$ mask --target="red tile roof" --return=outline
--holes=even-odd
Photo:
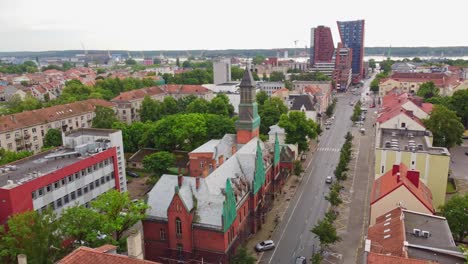
[[[134,90],[129,91],[121,93],[116,97],[110,100],[114,102],[119,101],[128,101],[137,99],[141,99],[148,95],[148,96],[152,97],[151,96],[164,93],[164,92],[160,87],[154,86],[155,87],[151,87]]]
[[[282,92],[287,92],[290,90],[286,88],[282,88],[280,89],[275,91],[273,94],[274,95],[278,94]]]
[[[409,111],[400,106],[395,107],[387,110],[381,113],[381,115],[377,118],[377,122],[379,123],[383,123],[389,120],[398,115],[403,114],[407,116],[414,121],[424,127],[425,127],[422,121],[411,112],[413,111]]]
[[[8,115],[0,116],[0,132],[9,131],[31,126],[55,121],[85,113],[94,111],[96,105],[111,107],[115,106],[115,104],[101,99],[88,99],[88,100],[71,103],[62,105],[58,105],[50,107]]]
[[[390,254],[394,256],[404,256],[407,254],[404,250],[404,242],[406,239],[403,220],[399,217],[402,215],[402,211],[400,207],[397,207],[389,212],[377,218],[376,222],[373,226],[369,227],[368,232],[367,239],[371,241],[371,252],[385,254]],[[390,236],[386,238],[384,237],[390,235]],[[390,215],[389,217],[384,217]]]
[[[371,252],[368,255],[367,260],[367,264],[425,264],[434,263],[434,262],[426,260],[414,259],[406,258],[402,257],[385,255]]]
[[[419,171],[410,170],[402,163],[399,165],[393,165],[400,167],[394,172],[393,168],[377,179],[374,182],[371,194],[371,205],[375,203],[395,190],[401,187],[405,187],[429,210],[433,213],[435,212],[432,203],[432,197],[431,193],[429,189],[423,182],[418,179],[419,183],[417,187],[408,177],[408,172],[419,175]],[[398,180],[397,172],[401,173]]]
[[[212,91],[200,85],[184,85],[174,84],[171,84],[167,85],[163,85],[162,88],[166,93],[171,94],[196,94],[207,93],[211,93]]]
[[[68,255],[58,262],[60,264],[158,264],[152,261],[129,258],[128,256],[117,254],[106,253],[107,249],[111,250],[116,247],[111,246],[112,248],[106,246],[110,245],[106,245],[99,248],[94,249],[86,247],[80,247]]]
[[[451,85],[456,85],[459,80],[457,74],[445,73],[432,73],[404,72],[394,72],[388,79],[393,79],[400,82],[427,82],[432,81],[438,87],[447,87]]]

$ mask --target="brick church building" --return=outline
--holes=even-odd
[[[284,157],[290,157],[288,146],[280,146],[277,137],[274,143],[262,142],[259,138],[260,119],[255,94],[255,83],[248,68],[244,73],[240,86],[239,118],[236,124],[237,134],[227,134],[221,139],[209,141],[189,154],[189,164],[184,172],[188,176],[176,175],[163,175],[149,193],[147,217],[143,222],[145,251],[145,259],[166,263],[227,263],[240,244],[262,227],[266,215],[290,170],[282,168]]]

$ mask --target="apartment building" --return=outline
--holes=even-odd
[[[23,212],[30,210],[42,211],[49,207],[60,215],[63,209],[77,205],[87,205],[100,195],[112,189],[116,189],[123,192],[127,190],[125,175],[125,164],[121,130],[101,129],[81,128],[72,131],[68,131],[63,134],[63,146],[55,149],[40,153],[18,161],[0,167],[0,199],[4,202],[0,203],[0,223],[4,224],[11,214]]]
[[[259,81],[258,86],[261,91],[265,91],[268,95],[269,96],[271,96],[273,93],[282,88],[284,88],[284,83],[282,82],[260,82]]]
[[[140,121],[140,115],[139,111],[144,98],[148,95],[152,100],[163,101],[165,94],[163,90],[159,87],[150,87],[124,92],[110,101],[116,104],[117,112],[117,118],[123,122],[130,124],[133,122]]]
[[[58,129],[64,132],[79,128],[90,128],[92,124],[92,120],[96,114],[94,113],[96,105],[114,108],[114,103],[99,99],[91,99],[82,101],[24,112],[8,115],[0,116],[0,147],[10,151],[21,151],[25,150],[30,151],[39,152],[43,145],[44,138],[48,130],[53,128]]]
[[[146,88],[139,89],[121,93],[121,94],[110,101],[116,104],[117,116],[119,120],[128,124],[135,122],[140,121],[140,116],[139,112],[144,98],[148,96],[154,100],[163,101],[165,96],[170,96],[177,100],[178,99],[188,96],[193,95],[209,101],[214,97],[214,92],[200,85],[174,85],[165,85]]]

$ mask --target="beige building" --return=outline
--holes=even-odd
[[[99,99],[91,99],[82,101],[40,109],[2,116],[0,116],[0,147],[10,151],[21,151],[25,150],[30,151],[39,152],[43,145],[43,140],[48,130],[52,128],[60,130],[64,132],[79,128],[90,128],[92,124],[92,120],[96,114],[94,113],[96,105],[115,108],[113,103]]]
[[[124,92],[110,101],[116,104],[117,112],[117,118],[121,121],[130,124],[133,122],[140,121],[140,115],[139,111],[144,98],[148,95],[152,100],[163,101],[165,94],[163,90],[159,87],[148,87],[150,88],[145,88]]]
[[[395,164],[389,171],[379,178],[374,181],[371,197],[371,203],[370,224],[371,226],[375,224],[377,218],[387,212],[397,207],[402,207],[417,212],[429,214],[434,214],[434,209],[432,203],[431,193],[427,186],[419,180],[419,171],[414,170],[410,170],[403,164]]]
[[[402,163],[410,169],[420,171],[420,180],[429,188],[432,193],[432,197],[433,207],[437,210],[439,206],[444,204],[450,161],[450,152],[445,148],[432,146],[432,134],[428,131],[423,131],[400,129],[392,129],[382,128],[376,132],[378,140],[376,145],[375,154],[375,179],[378,179],[394,165]]]
[[[215,96],[212,91],[200,85],[164,85],[140,89],[124,92],[110,101],[116,104],[117,110],[117,116],[119,120],[128,124],[135,122],[140,121],[140,111],[143,100],[147,96],[154,100],[163,101],[165,96],[170,96],[177,100],[178,99],[188,96],[193,95],[206,100],[209,101]]]

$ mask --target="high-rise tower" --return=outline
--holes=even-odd
[[[364,30],[365,20],[356,20],[354,21],[337,21],[341,41],[345,47],[352,49],[352,76],[353,74],[352,83],[359,83],[364,76],[363,60],[364,54]]]
[[[237,144],[245,144],[250,141],[254,137],[259,136],[260,118],[258,114],[258,106],[256,102],[256,93],[255,82],[250,71],[250,67],[247,66],[240,84],[240,95],[239,114],[239,118],[236,122],[237,138]]]
[[[311,66],[319,62],[331,62],[334,54],[334,45],[331,31],[329,27],[320,26],[311,29]]]

